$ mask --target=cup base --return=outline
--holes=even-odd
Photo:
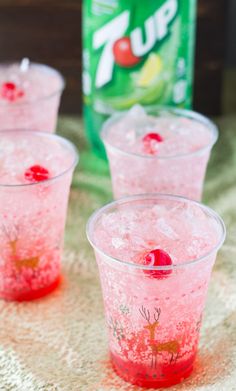
[[[181,382],[188,377],[189,377],[193,369],[193,359],[188,361],[183,364],[181,370],[180,367],[177,374],[173,371],[168,373],[168,369],[165,374],[159,375],[155,374],[155,372],[153,369],[153,373],[148,375],[143,366],[142,369],[134,363],[125,361],[111,353],[110,352],[111,361],[114,369],[117,375],[127,382],[140,387],[157,389],[160,388],[166,388],[172,386]]]
[[[57,288],[61,281],[61,276],[58,276],[53,282],[53,283],[48,286],[44,287],[40,289],[24,292],[11,292],[13,293],[5,292],[0,292],[0,299],[3,299],[7,301],[18,301],[16,302],[30,301],[38,299],[47,295],[53,291]]]

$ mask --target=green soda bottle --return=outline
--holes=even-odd
[[[99,136],[103,122],[114,112],[128,109],[135,104],[148,105],[170,105],[190,109],[192,100],[192,81],[195,34],[196,0],[84,0],[83,5],[83,83],[84,105],[84,118],[86,133],[95,150],[102,156],[106,156]]]

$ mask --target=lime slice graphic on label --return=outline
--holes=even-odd
[[[135,104],[139,103],[145,105],[152,104],[159,101],[162,97],[166,88],[166,84],[165,75],[161,74],[160,76],[154,79],[152,85],[145,88],[138,88],[133,92],[126,96],[118,96],[114,98],[109,98],[107,104],[115,110],[124,110],[128,109]]]
[[[151,53],[148,57],[141,70],[138,78],[136,83],[138,87],[149,87],[152,82],[161,72],[163,68],[163,64],[161,59],[160,56],[154,53]]]

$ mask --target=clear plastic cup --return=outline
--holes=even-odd
[[[65,82],[63,76],[55,69],[42,64],[30,63],[26,70],[21,71],[21,63],[2,63],[0,66],[0,130],[15,129],[28,129],[53,133],[56,128],[61,95],[65,86]]]
[[[20,130],[14,131],[0,131],[0,156],[1,160],[0,177],[0,241],[1,245],[0,268],[0,297],[7,300],[15,300],[20,301],[36,299],[49,293],[57,286],[60,280],[60,271],[68,200],[73,171],[78,161],[78,154],[73,144],[61,137],[45,133]]]
[[[109,337],[109,349],[113,366],[118,375],[128,382],[141,386],[154,388],[171,386],[189,376],[192,370],[198,347],[199,334],[211,272],[219,249],[225,238],[225,229],[223,221],[213,210],[197,202],[181,197],[155,194],[157,195],[143,195],[124,198],[109,204],[94,213],[88,222],[87,229],[87,237],[94,249],[99,270],[104,302],[105,314]],[[152,249],[161,245],[171,256],[174,263],[162,265],[149,264],[138,261]],[[159,216],[156,221],[159,227],[155,227],[155,214]]]
[[[199,147],[196,140],[190,141],[189,147],[194,150],[179,153],[174,151],[167,154],[160,154],[152,155],[130,151],[127,145],[129,142],[126,137],[127,131],[133,125],[131,121],[126,126],[125,119],[128,112],[114,114],[104,125],[101,136],[105,146],[109,162],[111,175],[114,198],[117,199],[129,195],[152,193],[163,193],[183,196],[197,200],[201,200],[204,180],[208,161],[210,156],[211,150],[218,137],[218,131],[216,125],[205,117],[192,111],[185,110],[166,107],[149,107],[144,109],[148,115],[158,118],[172,118],[173,122],[180,119],[193,121],[193,123],[205,128],[206,132],[206,143]],[[136,130],[139,133],[146,124],[144,118],[135,122]],[[179,135],[178,143],[185,139],[184,132]],[[116,134],[113,130],[117,128]],[[114,134],[117,139],[114,141]],[[119,126],[120,121],[124,121]],[[116,145],[119,140],[119,146]]]

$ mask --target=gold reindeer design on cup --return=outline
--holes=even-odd
[[[151,366],[152,368],[156,368],[157,364],[157,357],[158,353],[164,352],[168,352],[170,355],[170,364],[176,361],[178,357],[180,348],[180,343],[176,340],[172,340],[165,342],[161,343],[156,341],[155,338],[155,333],[156,329],[159,325],[159,320],[161,312],[161,308],[155,308],[155,311],[153,315],[153,323],[151,320],[151,316],[150,311],[143,306],[142,307],[139,311],[141,315],[147,322],[148,324],[143,327],[149,331],[150,345],[152,352],[152,357]]]
[[[11,250],[13,260],[17,269],[21,271],[21,268],[25,268],[36,269],[38,266],[40,260],[40,256],[36,256],[28,258],[20,259],[18,259],[17,252],[18,237],[19,237],[20,230],[18,225],[12,225],[11,230],[3,224],[2,223],[1,229],[2,227],[2,232],[4,233],[8,240],[9,246]]]

